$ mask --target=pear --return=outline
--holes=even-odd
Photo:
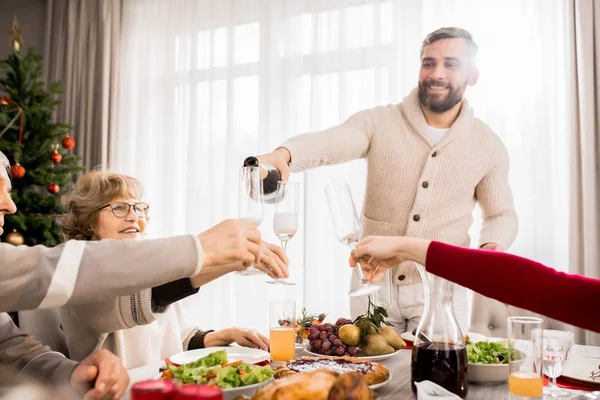
[[[359,327],[351,324],[347,324],[339,328],[338,335],[339,339],[345,344],[349,346],[359,346],[361,339],[361,331]]]
[[[374,356],[388,354],[396,352],[394,348],[388,344],[383,334],[377,333],[371,333],[366,336],[366,342],[365,346],[361,347],[362,350],[366,356]]]
[[[405,349],[406,345],[405,341],[401,338],[391,326],[382,326],[381,332],[388,344],[396,350]]]

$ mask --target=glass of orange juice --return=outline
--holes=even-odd
[[[543,393],[542,357],[543,353],[543,319],[535,317],[508,317],[508,323],[509,387],[510,399],[522,399],[543,398]]]
[[[296,305],[294,301],[288,300],[282,301],[270,301],[270,356],[272,361],[288,361],[295,358],[295,330],[296,314],[295,316]]]

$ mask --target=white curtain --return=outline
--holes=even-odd
[[[567,59],[565,1],[399,0],[374,1],[346,0],[131,0],[124,3],[123,15],[119,127],[112,142],[112,168],[143,180],[152,215],[148,235],[153,237],[201,231],[225,218],[236,218],[237,171],[246,156],[270,151],[290,136],[338,124],[355,111],[381,104],[400,102],[417,83],[420,44],[426,34],[442,26],[460,26],[470,31],[479,45],[480,82],[466,93],[478,116],[490,124],[503,140],[511,156],[511,181],[520,220],[520,232],[510,251],[567,270],[569,197],[563,192],[568,186]],[[360,160],[342,165],[323,168],[292,176],[302,186],[301,224],[298,234],[289,242],[290,269],[297,286],[291,289],[264,284],[264,278],[229,276],[205,286],[196,297],[185,301],[189,316],[201,326],[215,328],[236,325],[267,329],[269,299],[292,298],[313,313],[327,312],[333,318],[350,315],[347,294],[350,272],[347,266],[348,251],[334,239],[323,189],[334,178],[348,179],[359,208],[364,194],[366,164]],[[260,228],[267,240],[277,242],[272,232],[272,209],[267,208],[267,216]],[[476,244],[480,225],[478,214],[471,233]],[[460,317],[463,327],[467,324],[466,313]]]

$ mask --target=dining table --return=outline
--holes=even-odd
[[[392,356],[380,362],[392,373],[392,379],[386,384],[375,391],[378,400],[388,400],[417,399],[411,389],[411,373],[410,368],[411,350],[400,350]],[[495,384],[478,384],[470,383],[467,399],[498,400],[506,400],[510,398],[507,382]],[[156,363],[129,370],[132,385],[137,382],[155,378],[163,362]],[[581,345],[574,345],[572,349],[570,359],[581,357],[600,358],[600,347]],[[571,399],[584,400],[600,400],[600,387],[597,392],[573,390]],[[305,350],[299,349],[295,352],[297,357],[310,355]],[[123,399],[130,399],[129,389]]]

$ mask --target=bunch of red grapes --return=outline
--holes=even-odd
[[[317,324],[311,326],[308,336],[310,343],[310,352],[328,356],[356,356],[357,354],[358,348],[353,346],[346,346],[337,336],[339,328],[348,324],[352,324],[351,320],[344,318],[339,318],[334,326],[332,323]]]

